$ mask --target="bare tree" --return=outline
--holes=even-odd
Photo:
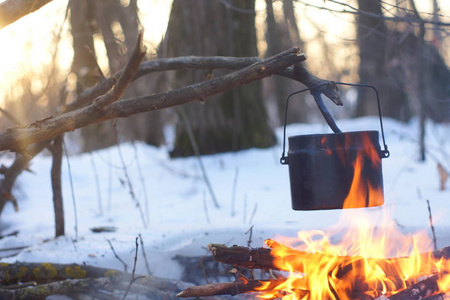
[[[197,0],[174,0],[167,32],[167,51],[171,56],[190,55],[201,55],[257,56],[254,0],[238,1],[227,1],[228,7],[219,1]],[[218,96],[216,101],[202,105],[195,103],[182,107],[190,124],[195,141],[198,145],[199,153],[203,154],[230,151],[235,151],[252,147],[270,147],[276,142],[274,134],[268,123],[266,110],[263,101],[254,101],[262,98],[261,82],[255,82],[246,86],[237,88]],[[178,121],[174,151],[170,152],[172,156],[185,156],[193,154],[192,141],[186,131],[186,124]],[[175,85],[183,85],[218,76],[221,72],[205,70],[207,73],[195,72],[177,71],[174,79]]]

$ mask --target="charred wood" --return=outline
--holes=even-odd
[[[389,297],[390,300],[418,300],[422,299],[427,296],[431,295],[439,291],[439,288],[437,282],[440,276],[436,275],[432,276],[408,287],[400,292]]]

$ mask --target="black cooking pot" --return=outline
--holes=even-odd
[[[283,151],[280,163],[289,165],[289,170],[292,205],[293,210],[313,210],[336,209],[380,206],[384,203],[381,159],[390,156],[385,142],[378,93],[373,86],[342,83],[336,83],[354,86],[370,87],[375,90],[378,103],[379,114],[384,150],[379,147],[379,131],[340,132],[329,134],[297,135],[289,137],[289,153],[285,157],[286,119],[284,124]],[[286,107],[287,112],[289,98],[293,95],[322,86],[322,85],[293,93],[287,98]]]

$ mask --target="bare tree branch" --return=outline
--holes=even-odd
[[[0,29],[1,29],[23,17],[39,9],[43,6],[52,1],[53,0],[4,0],[0,5]]]
[[[19,125],[0,134],[0,150],[12,150],[20,153],[13,165],[6,169],[4,179],[0,181],[0,213],[6,201],[14,201],[11,191],[17,176],[27,167],[29,160],[49,145],[49,140],[64,132],[71,131],[84,126],[113,118],[124,117],[141,112],[169,107],[197,100],[201,100],[213,95],[243,84],[275,74],[301,82],[310,87],[320,84],[329,83],[316,91],[315,99],[322,93],[339,105],[340,98],[337,90],[331,81],[321,79],[313,75],[300,63],[306,59],[305,54],[300,54],[298,48],[294,48],[264,60],[256,57],[239,58],[233,57],[198,57],[194,56],[152,60],[139,64],[143,54],[141,47],[136,47],[135,53],[130,60],[128,69],[133,71],[121,71],[108,78],[103,80],[97,85],[85,90],[71,103],[61,108],[62,114],[39,121],[25,127]],[[154,72],[178,69],[219,69],[238,70],[223,76],[169,92],[115,102],[122,94],[124,89],[131,81]],[[93,104],[96,99],[100,99],[108,97],[105,105]],[[119,85],[118,81],[121,77],[125,79]],[[28,147],[30,144],[45,141]],[[325,117],[328,112],[322,111]]]
[[[18,127],[9,129],[4,133],[0,135],[0,150],[6,150],[21,151],[31,144],[51,138],[64,132],[71,131],[87,125],[104,121],[109,119],[127,117],[134,114],[142,112],[161,109],[183,104],[197,100],[204,100],[208,97],[247,83],[275,74],[291,66],[299,63],[306,58],[300,53],[298,48],[293,48],[277,55],[260,61],[243,69],[206,81],[188,86],[180,89],[154,95],[139,97],[131,99],[114,102],[103,107],[91,106],[62,114],[58,116],[49,118],[36,122],[25,127]]]
[[[444,27],[449,27],[450,23],[446,22],[436,22],[432,20],[420,19],[413,19],[405,17],[393,16],[395,17],[390,17],[378,14],[376,14],[360,10],[358,8],[354,7],[347,3],[333,0],[329,1],[340,5],[349,8],[350,10],[345,9],[339,10],[324,6],[314,5],[300,0],[296,0],[304,5],[309,7],[313,7],[317,9],[324,10],[336,13],[341,13],[359,15],[365,15],[376,18],[398,22],[403,22],[411,24],[423,24],[436,25]]]

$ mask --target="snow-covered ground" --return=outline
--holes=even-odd
[[[73,200],[67,161],[63,165],[64,204],[66,223],[66,236],[54,239],[54,220],[50,176],[51,158],[42,154],[32,161],[31,169],[34,173],[25,172],[20,176],[15,194],[19,199],[19,211],[15,212],[11,204],[7,204],[1,216],[1,235],[18,230],[18,235],[0,239],[0,257],[18,253],[8,258],[2,258],[1,262],[27,261],[36,262],[83,263],[122,270],[124,266],[114,257],[108,239],[120,257],[131,267],[133,263],[136,236],[141,235],[152,274],[179,280],[181,267],[171,258],[177,254],[204,255],[207,244],[216,243],[246,245],[249,237],[248,229],[253,226],[252,246],[262,246],[265,239],[280,235],[293,236],[300,230],[327,229],[341,223],[341,227],[357,226],[361,220],[372,219],[380,227],[380,214],[387,212],[399,231],[406,233],[422,230],[430,234],[429,217],[426,200],[430,201],[439,248],[450,245],[450,181],[446,191],[440,191],[436,159],[448,169],[450,165],[450,125],[428,124],[427,143],[430,152],[425,163],[418,163],[418,133],[418,123],[403,124],[385,119],[386,140],[392,157],[383,160],[385,205],[381,208],[321,211],[295,211],[291,210],[288,167],[280,164],[281,144],[269,149],[258,149],[201,157],[220,208],[216,208],[204,180],[196,158],[169,159],[167,149],[151,147],[142,143],[129,143],[88,154],[70,156],[70,164],[74,196]],[[363,118],[338,122],[343,131],[379,129],[377,118]],[[311,125],[299,124],[287,127],[288,135],[319,133],[328,132],[326,125],[320,124]],[[93,233],[92,227],[112,226],[117,228],[117,232]],[[3,251],[4,248],[27,246],[22,251]],[[145,264],[139,262],[137,273],[146,274]],[[280,128],[277,132],[281,142],[282,132]],[[129,182],[135,197],[131,196]],[[121,152],[125,164],[120,159]],[[138,258],[143,263],[141,254]]]

